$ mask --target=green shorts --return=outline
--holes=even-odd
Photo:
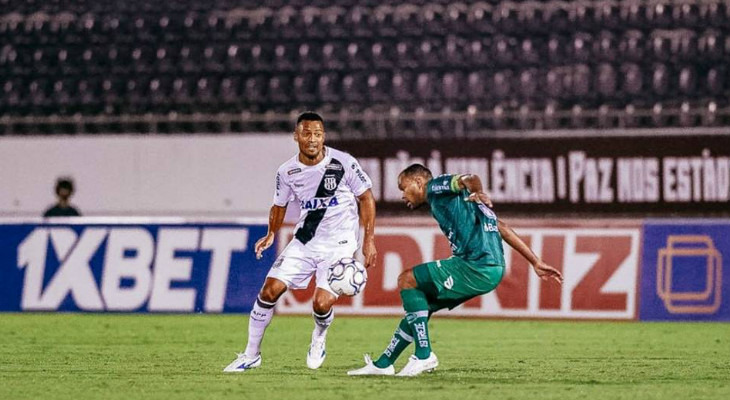
[[[474,297],[491,292],[498,286],[504,274],[505,266],[490,266],[469,263],[457,257],[453,256],[449,258],[421,264],[412,269],[419,288],[425,293],[429,302],[429,310],[433,312],[445,308],[452,309]]]

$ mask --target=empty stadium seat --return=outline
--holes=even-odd
[[[380,72],[382,73],[374,73],[368,74],[366,81],[367,83],[367,98],[369,102],[377,104],[389,100],[390,96],[388,88],[388,84],[390,83],[390,78],[388,74]]]
[[[364,73],[359,72],[353,73],[345,74],[342,80],[342,89],[341,87],[343,98],[350,103],[359,103],[365,101],[365,91],[366,79]]]
[[[621,89],[623,93],[629,96],[637,96],[643,93],[644,89],[644,80],[641,68],[637,64],[627,63],[620,66],[620,75],[622,78],[622,87]]]
[[[670,93],[670,71],[666,64],[655,64],[652,69],[651,80],[651,88],[653,93],[660,96],[664,96]]]
[[[312,74],[300,74],[295,77],[293,83],[293,90],[292,90],[295,101],[301,104],[313,104],[317,98],[317,87],[318,83],[315,76]],[[269,90],[271,90],[270,86]]]
[[[713,66],[707,70],[706,74],[704,78],[703,89],[706,90],[707,94],[715,96],[725,93],[725,85],[727,73],[725,66]]]
[[[392,97],[396,104],[403,104],[412,101],[414,98],[414,79],[413,74],[409,71],[396,71],[392,76],[390,87],[392,88]]]
[[[617,83],[618,79],[615,68],[610,64],[600,64],[597,69],[595,85],[596,90],[603,98],[611,98],[615,96],[617,89]]]
[[[508,70],[503,70],[495,73],[492,77],[491,87],[494,95],[499,101],[507,100],[511,98],[513,94],[513,75],[512,71]]]
[[[494,39],[492,46],[492,57],[500,66],[510,66],[517,62],[518,43],[515,37],[499,36]]]
[[[320,55],[323,68],[330,70],[341,70],[345,68],[346,64],[344,56],[345,52],[343,44],[340,42],[326,42],[322,47],[321,55]]]
[[[568,55],[572,61],[580,63],[584,62],[588,62],[592,60],[593,42],[593,37],[589,33],[583,32],[574,34],[571,40],[571,44],[568,51]]]
[[[678,79],[677,86],[680,94],[687,96],[686,98],[692,98],[696,93],[697,77],[697,73],[694,67],[690,66],[683,66],[679,71],[677,78]]]
[[[336,103],[340,101],[341,97],[339,93],[339,78],[338,74],[331,72],[319,76],[317,83],[317,98],[319,102],[328,103]]]
[[[478,2],[468,7],[466,19],[469,29],[469,30],[480,34],[491,34],[495,32],[495,29],[492,16],[493,16],[493,7],[490,5],[483,2]]]
[[[610,62],[614,62],[618,60],[619,56],[619,45],[616,37],[611,31],[601,31],[595,39],[593,43],[593,49],[592,51],[593,55],[596,59]]]
[[[487,78],[485,72],[475,71],[470,73],[467,78],[466,89],[465,87],[467,98],[468,100],[474,103],[481,104],[487,97]]]
[[[649,5],[646,10],[646,20],[649,25],[654,28],[667,28],[672,25],[673,19],[673,4],[668,1],[656,1]]]
[[[453,103],[454,102],[461,99],[462,93],[462,86],[463,78],[460,73],[456,72],[447,72],[442,75],[440,80],[441,86],[440,92],[442,97],[444,101]]]
[[[597,26],[606,29],[617,29],[621,27],[621,9],[620,2],[609,0],[604,0],[597,2],[594,18]]]
[[[520,72],[518,80],[518,89],[520,97],[524,101],[528,101],[535,100],[535,97],[539,95],[538,91],[539,87],[539,82],[538,71],[535,67],[530,69],[527,69]]]
[[[375,68],[382,69],[389,69],[393,68],[394,64],[393,55],[393,49],[389,43],[385,43],[380,41],[374,41],[370,47],[370,59],[372,64]]]

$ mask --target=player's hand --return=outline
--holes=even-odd
[[[473,192],[475,193],[470,193],[466,201],[470,201],[484,204],[491,208],[493,207],[493,205],[490,197],[487,193],[481,192]]]
[[[374,239],[364,240],[362,251],[365,259],[365,267],[368,268],[375,267],[376,263],[377,255],[377,251],[374,243]]]
[[[560,271],[548,265],[542,261],[539,261],[533,266],[535,271],[539,277],[543,280],[547,280],[551,278],[560,284],[563,282],[563,277]]]
[[[269,248],[273,244],[275,235],[273,233],[269,233],[260,239],[256,242],[255,247],[256,259],[261,259],[263,251]]]

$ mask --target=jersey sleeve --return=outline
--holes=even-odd
[[[441,175],[430,180],[427,185],[427,194],[430,196],[452,196],[460,192],[459,183],[458,181],[461,175],[456,175],[444,174],[446,175]]]
[[[372,188],[372,182],[370,178],[363,170],[357,160],[353,156],[350,160],[350,165],[347,169],[345,176],[346,183],[350,188],[356,197],[360,196],[368,190]]]
[[[293,198],[293,194],[290,187],[289,183],[285,178],[285,174],[279,169],[276,174],[275,185],[275,191],[273,200],[273,204],[281,207],[285,207]]]

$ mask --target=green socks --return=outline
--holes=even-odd
[[[406,314],[406,319],[410,327],[413,334],[415,349],[415,356],[420,359],[425,359],[429,357],[431,352],[430,340],[428,332],[428,319],[429,315],[428,306],[428,302],[424,293],[417,289],[405,289],[401,291],[401,296]]]
[[[414,339],[414,332],[416,332],[416,349],[415,353],[418,358],[423,359],[430,357],[431,350],[427,324],[429,317],[428,302],[424,293],[417,289],[406,289],[401,291],[401,296],[406,313],[406,317],[400,321],[398,328],[395,331],[390,343],[383,353],[373,364],[379,368],[385,368],[395,363],[396,360]]]
[[[411,329],[406,319],[405,318],[401,320],[399,325],[391,339],[390,343],[381,356],[374,363],[375,366],[379,368],[385,368],[395,363],[395,362],[400,355],[408,346],[413,340]]]

